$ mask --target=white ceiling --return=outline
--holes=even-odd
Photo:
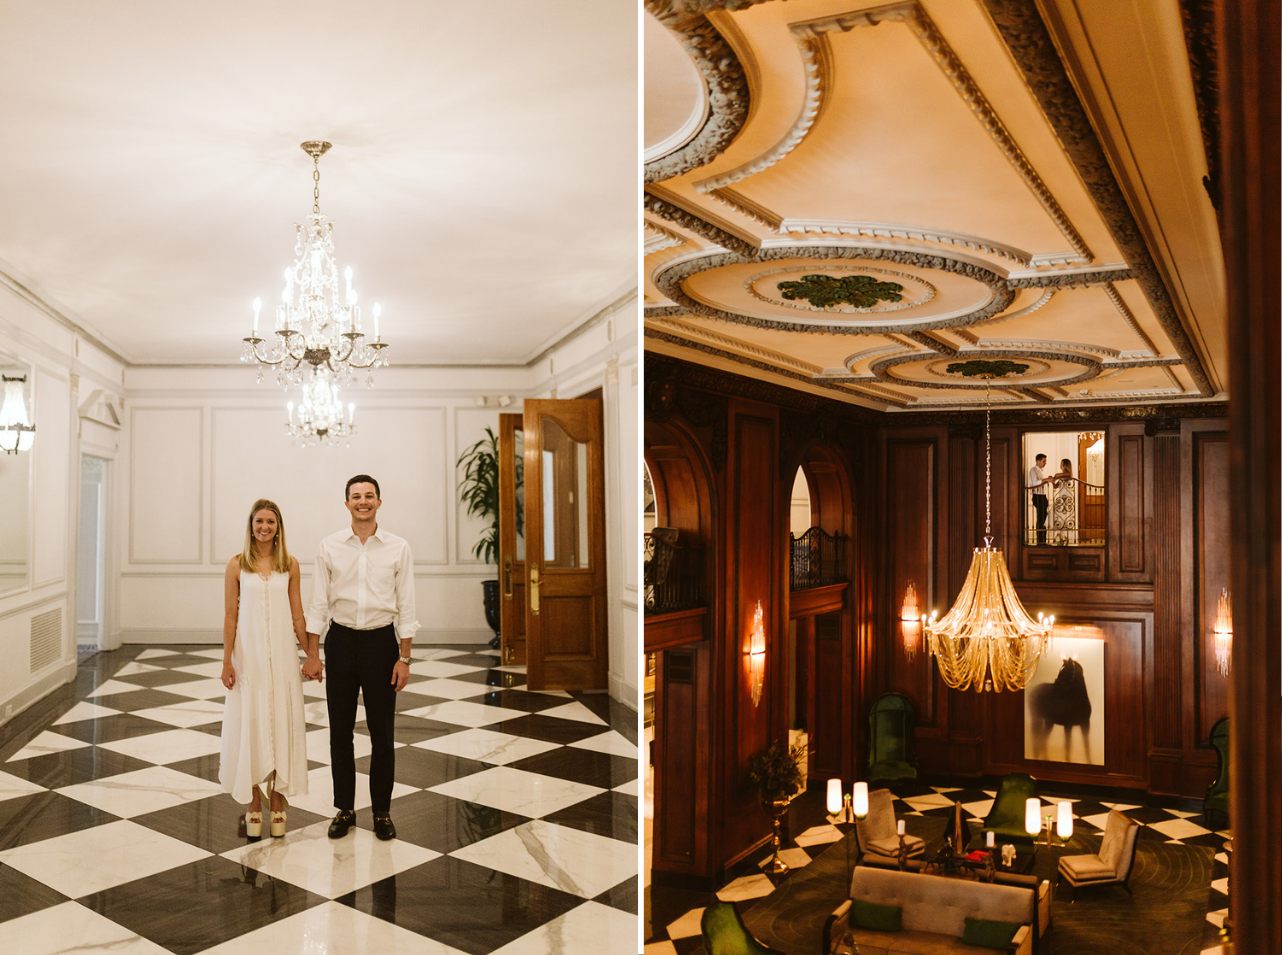
[[[321,161],[321,210],[333,219],[338,266],[352,265],[363,304],[381,303],[389,360],[396,364],[521,363],[637,284],[637,13],[629,4],[591,0],[498,0],[482,4],[242,0],[200,4],[155,0],[0,0],[0,269],[135,364],[233,363],[250,326],[252,298],[275,303],[293,247],[294,224],[311,212],[311,161],[297,145],[307,139],[328,139],[334,147]]]
[[[689,51],[682,70],[664,46],[646,44],[646,119],[657,97],[696,116],[698,83],[717,91],[709,121],[683,142],[672,138],[678,117],[646,129],[648,172],[644,277],[647,347],[652,350],[889,411],[969,405],[983,398],[984,383],[948,367],[971,359],[1015,361],[1025,368],[999,384],[993,401],[1016,405],[1201,401],[1227,392],[1223,267],[1215,212],[1200,181],[1207,168],[1178,5],[1130,0],[1048,0],[1037,5],[1063,64],[1059,97],[1080,97],[1082,122],[1076,122],[1024,69],[1035,58],[1005,41],[983,0],[924,0],[886,5],[883,0],[765,0],[733,5],[703,2],[704,18],[674,0],[651,0],[647,7]],[[859,276],[900,285],[898,297],[866,305],[824,305],[783,295],[779,284],[817,275],[830,282]],[[1070,142],[1095,142],[1104,176],[1084,174]],[[717,126],[735,133],[710,147]],[[734,98],[744,89],[750,110]],[[1111,168],[1114,186],[1100,187]]]

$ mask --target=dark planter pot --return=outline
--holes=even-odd
[[[497,646],[499,641],[500,627],[500,596],[499,583],[497,579],[482,581],[484,610],[487,625],[494,631],[495,637],[490,646]]]

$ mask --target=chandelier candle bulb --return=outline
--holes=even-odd
[[[897,836],[905,836],[905,821],[901,819],[897,821]]]
[[[348,422],[350,426],[353,423],[354,415],[354,403],[349,403],[348,408]]]
[[[253,309],[253,332],[255,338],[257,336],[261,306],[261,298],[257,297],[253,301],[252,305]]]
[[[374,326],[374,336],[376,341],[380,340],[379,327],[381,311],[381,305],[376,302],[373,308]]]
[[[290,427],[293,427],[294,421],[294,403],[291,401],[287,403],[288,418]]]
[[[991,830],[986,833],[986,849],[992,850],[995,846],[995,833]]]

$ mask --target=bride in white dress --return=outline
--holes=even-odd
[[[254,838],[262,834],[262,785],[266,781],[270,791],[270,830],[273,837],[285,834],[287,796],[306,795],[308,789],[304,710],[298,648],[307,646],[297,560],[288,555],[280,510],[272,501],[256,500],[250,513],[243,552],[228,562],[225,577],[224,656],[222,681],[226,689],[219,778],[222,790],[246,806],[246,834]]]

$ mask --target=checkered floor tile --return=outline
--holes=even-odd
[[[1042,801],[1055,804],[1065,800],[1073,806],[1074,830],[1095,834],[1102,833],[1110,809],[1117,809],[1145,825],[1140,832],[1140,840],[1214,848],[1216,853],[1208,900],[1208,940],[1217,933],[1227,914],[1227,856],[1222,847],[1230,832],[1212,829],[1207,818],[1193,811],[1145,806],[1124,802],[1098,801],[1094,798],[1043,793]],[[769,849],[761,850],[745,872],[729,880],[714,893],[723,900],[736,900],[742,913],[757,899],[764,898],[843,837],[833,825],[820,823],[796,833],[792,845],[781,850],[780,856],[790,869],[781,875],[770,874],[766,869],[773,855]],[[925,785],[916,781],[890,784],[896,816],[905,819],[908,832],[913,833],[912,817],[951,818],[954,803],[960,803],[973,832],[977,831],[995,799],[995,790]],[[650,925],[645,952],[687,955],[701,946],[699,922],[704,908],[674,909],[663,896],[670,890],[674,900],[692,895],[655,886],[651,888],[651,904],[662,916]]]
[[[391,807],[399,838],[384,844],[372,836],[368,811],[368,732],[357,722],[357,830],[335,842],[325,834],[333,808],[323,684],[305,683],[309,793],[291,801],[285,838],[248,839],[238,833],[244,808],[221,792],[217,781],[223,697],[220,648],[172,647],[120,650],[83,659],[72,693],[39,725],[21,726],[0,751],[0,932],[16,952],[111,951],[180,955],[291,951],[307,938],[341,939],[341,952],[403,951],[436,955],[532,955],[555,950],[631,954],[637,951],[637,774],[636,713],[602,696],[528,691],[521,668],[498,667],[498,655],[473,647],[415,648],[409,684],[398,699],[396,780]]]

